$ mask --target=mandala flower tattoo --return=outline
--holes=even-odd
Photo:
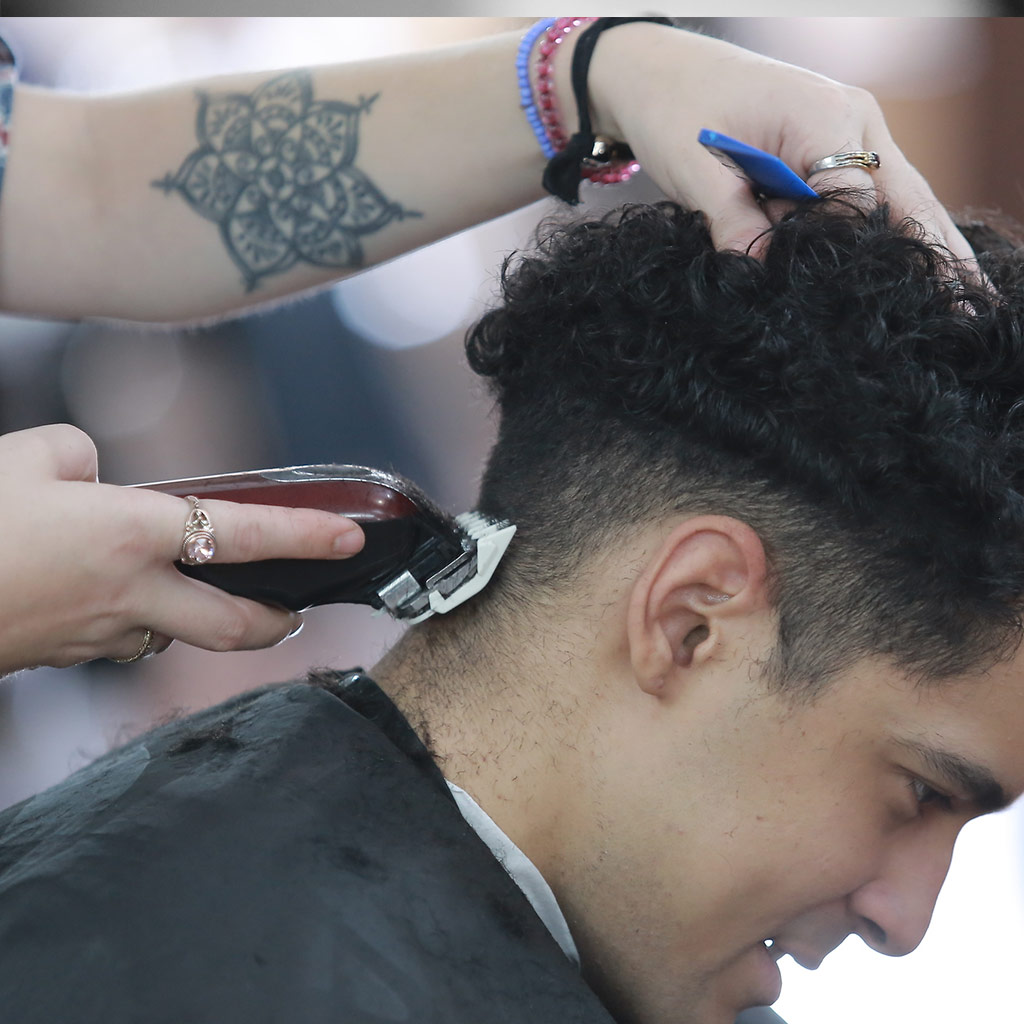
[[[218,224],[227,251],[243,273],[249,291],[266,275],[283,272],[300,261],[324,267],[357,267],[364,261],[360,237],[379,230],[395,219],[422,216],[390,201],[353,162],[358,148],[358,116],[368,112],[377,95],[353,105],[338,101],[313,102],[311,77],[306,72],[290,72],[270,80],[250,95],[201,93],[196,129],[200,146],[187,157],[179,170],[152,184],[168,193],[179,192],[196,212]]]

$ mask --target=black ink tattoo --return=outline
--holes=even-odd
[[[355,267],[363,265],[362,236],[379,230],[395,219],[423,216],[387,199],[354,162],[358,145],[358,121],[378,97],[361,98],[356,106],[338,101],[313,101],[311,76],[306,72],[291,72],[278,76],[249,94],[200,94],[196,130],[199,145],[175,172],[152,184],[168,193],[179,192],[196,212],[217,223],[227,250],[244,275],[247,290],[253,290],[265,275],[283,272],[299,262],[328,267]]]

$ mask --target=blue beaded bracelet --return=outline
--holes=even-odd
[[[546,158],[550,160],[557,152],[549,139],[537,108],[530,82],[529,67],[529,57],[537,38],[555,23],[556,18],[547,18],[539,21],[530,28],[521,41],[517,55],[516,68],[521,106]]]

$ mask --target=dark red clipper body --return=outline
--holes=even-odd
[[[278,559],[236,564],[213,561],[198,565],[178,564],[179,571],[232,593],[295,610],[331,603],[356,603],[384,609],[397,619],[416,621],[460,604],[487,584],[516,527],[472,512],[454,517],[443,511],[409,480],[379,470],[351,465],[312,465],[143,484],[148,488],[175,495],[249,503],[322,509],[346,516],[358,522],[367,537],[363,550],[349,559]]]

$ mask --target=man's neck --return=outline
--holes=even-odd
[[[546,876],[553,867],[552,858],[558,857],[558,824],[566,803],[561,793],[576,771],[572,748],[560,733],[570,714],[557,698],[558,680],[547,677],[547,669],[517,645],[513,663],[500,656],[500,644],[493,645],[486,657],[466,647],[465,634],[456,629],[425,630],[411,628],[372,670],[373,677],[404,714],[433,755],[446,778],[467,791]]]

